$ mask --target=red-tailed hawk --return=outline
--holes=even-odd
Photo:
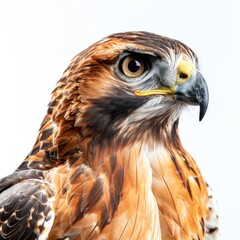
[[[53,93],[46,116],[43,120],[37,140],[32,150],[15,172],[0,181],[0,239],[97,239],[101,240],[108,239],[153,239],[159,240],[182,239],[186,240],[218,239],[218,218],[215,208],[215,203],[211,190],[205,182],[194,160],[182,146],[178,132],[178,122],[181,111],[189,104],[200,105],[200,120],[204,117],[208,104],[208,91],[206,83],[199,71],[197,57],[192,50],[179,41],[145,32],[131,32],[112,35],[96,43],[76,56],[64,73]]]

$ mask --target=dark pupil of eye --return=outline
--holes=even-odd
[[[135,60],[131,60],[128,65],[128,67],[129,71],[134,72],[136,72],[140,69],[141,65],[139,61]]]

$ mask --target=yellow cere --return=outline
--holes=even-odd
[[[183,60],[179,63],[178,68],[177,78],[176,85],[177,85],[181,84],[189,80],[190,77],[192,73],[196,68],[193,64],[185,60]]]

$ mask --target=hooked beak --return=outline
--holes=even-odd
[[[193,105],[199,105],[200,107],[199,121],[201,121],[205,115],[205,114],[207,110],[209,98],[208,89],[206,82],[201,73],[196,70],[194,70],[193,72],[192,70],[190,77],[185,81],[173,87],[164,87],[147,91],[143,91],[135,90],[134,93],[137,96],[163,95],[169,95],[173,96],[175,100]]]
[[[199,71],[191,75],[190,79],[186,82],[177,86],[175,90],[174,97],[179,101],[188,103],[194,105],[199,105],[200,107],[199,121],[201,121],[205,115],[208,107],[209,97],[208,88],[205,80]]]

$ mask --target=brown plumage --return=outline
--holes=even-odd
[[[64,73],[53,92],[47,114],[42,123],[37,140],[31,152],[15,172],[0,181],[0,239],[165,239],[217,239],[218,226],[216,213],[208,209],[213,206],[209,198],[208,188],[195,162],[182,146],[178,132],[178,121],[182,108],[188,104],[199,104],[201,112],[200,119],[202,119],[207,109],[207,88],[204,80],[198,71],[198,60],[193,51],[178,41],[145,32],[132,32],[112,35],[98,42],[76,56]],[[19,212],[22,218],[16,217]]]

